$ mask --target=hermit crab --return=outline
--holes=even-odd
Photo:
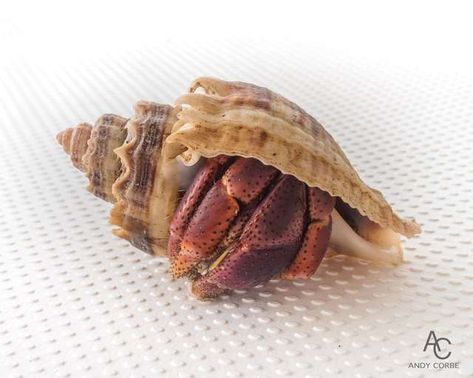
[[[135,104],[133,117],[129,119],[110,114],[101,116],[93,126],[83,123],[58,133],[57,139],[71,159],[75,167],[85,172],[89,182],[88,190],[97,196],[112,203],[110,222],[116,226],[114,233],[149,254],[169,256],[171,277],[188,277],[192,283],[192,293],[200,298],[211,298],[235,289],[249,288],[277,277],[285,279],[303,279],[313,275],[328,250],[388,264],[399,264],[402,260],[400,234],[410,237],[420,232],[420,228],[413,220],[399,218],[380,192],[367,186],[360,178],[337,143],[315,119],[298,106],[272,91],[255,85],[203,77],[194,81],[188,92],[177,99],[174,106],[142,101]]]

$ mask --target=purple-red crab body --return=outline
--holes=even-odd
[[[274,167],[265,165],[256,159],[220,155],[206,161],[197,173],[178,206],[171,223],[168,251],[171,262],[171,275],[176,278],[187,275],[193,278],[192,292],[200,298],[213,297],[230,290],[249,288],[267,281],[278,274],[285,279],[309,278],[317,269],[327,249],[331,232],[331,214],[336,200],[325,192],[316,188],[311,188],[292,176],[283,174]]]

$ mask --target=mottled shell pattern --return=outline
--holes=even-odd
[[[180,97],[175,103],[183,108],[178,115],[179,119],[166,143],[177,145],[175,154],[183,152],[189,156],[196,153],[206,157],[211,157],[222,154],[256,158],[266,164],[274,166],[284,173],[293,175],[309,186],[319,188],[342,200],[377,224],[409,237],[420,232],[420,228],[413,220],[400,218],[387,202],[379,191],[371,188],[363,182],[337,143],[318,121],[295,104],[267,89],[250,84],[238,82],[229,82],[211,78],[198,78],[191,86],[190,93]],[[204,90],[204,94],[194,93],[200,88]]]
[[[250,84],[203,77],[193,81],[189,93],[178,98],[175,107],[142,101],[135,104],[135,115],[129,120],[110,114],[100,117],[93,128],[87,124],[81,124],[58,134],[58,139],[76,167],[85,172],[89,180],[89,191],[101,198],[114,203],[110,222],[119,227],[113,232],[146,252],[157,255],[166,255],[169,225],[177,203],[179,187],[177,159],[188,165],[195,164],[201,156],[208,158],[223,154],[256,158],[265,164],[274,166],[284,173],[293,175],[309,186],[317,187],[340,199],[361,214],[382,227],[410,237],[420,232],[420,228],[413,220],[399,218],[380,192],[367,186],[361,179],[337,143],[317,121],[297,105],[267,89]]]

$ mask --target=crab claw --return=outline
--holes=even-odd
[[[176,210],[173,221],[170,226],[170,233],[168,251],[169,256],[171,260],[176,256],[180,249],[180,244],[183,236],[192,216],[205,194],[210,189],[212,185],[218,178],[225,166],[231,159],[226,156],[221,156],[208,160],[198,171]]]
[[[185,274],[193,268],[202,259],[210,256],[225,235],[227,229],[232,221],[238,213],[239,209],[239,204],[232,196],[227,193],[221,179],[208,192],[194,214],[189,224],[188,228],[180,245],[180,250],[176,257],[171,261],[171,273],[173,277],[177,278]],[[210,217],[211,211],[216,215]]]
[[[246,225],[240,238],[223,253],[210,267],[207,274],[203,275],[193,282],[192,292],[199,298],[205,298],[214,297],[228,290],[248,288],[267,281],[280,272],[291,263],[300,246],[305,225],[304,216],[306,209],[306,186],[292,176],[283,176],[256,209]]]
[[[229,240],[233,234],[239,235],[238,228],[248,216],[248,211],[263,191],[273,180],[278,173],[276,169],[270,166],[265,166],[255,159],[238,159],[231,164],[219,180],[219,174],[229,162],[228,158],[220,157],[217,161],[213,159],[209,160],[199,173],[183,199],[172,223],[169,244],[172,277],[177,278],[189,273],[196,265],[212,256],[217,248]],[[245,210],[239,211],[245,206]]]
[[[331,234],[332,224],[331,214],[335,203],[335,199],[327,193],[317,188],[309,188],[308,201],[308,206],[310,222],[305,232],[303,243],[301,248],[292,262],[280,276],[284,279],[303,279],[308,278],[313,275],[319,266],[327,250]]]

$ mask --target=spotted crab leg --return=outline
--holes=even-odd
[[[255,159],[239,158],[232,163],[220,179],[214,184],[219,175],[207,172],[212,169],[209,162],[199,173],[199,175],[183,200],[172,222],[170,245],[171,274],[175,279],[188,273],[200,262],[212,256],[234,222],[239,220],[238,215],[247,213],[243,210],[263,192],[274,179],[279,172],[273,167],[263,165]],[[213,185],[205,194],[200,203],[198,198],[204,185],[200,182],[209,182]]]
[[[191,185],[186,192],[174,214],[173,221],[170,226],[170,233],[168,245],[168,254],[171,260],[179,253],[181,242],[187,227],[195,211],[202,200],[206,193],[222,174],[225,166],[230,162],[230,157],[222,155],[213,159],[209,159],[199,170],[193,180]]]
[[[192,291],[197,297],[204,298],[214,297],[231,289],[237,289],[248,288],[267,281],[280,272],[291,263],[300,247],[305,225],[306,199],[306,186],[292,176],[283,175],[263,201],[259,204],[246,225],[240,238],[215,261],[210,267],[208,273],[194,281]]]
[[[309,188],[308,193],[308,210],[310,221],[306,230],[301,248],[292,262],[286,270],[281,274],[281,278],[288,279],[301,279],[308,278],[314,274],[321,262],[327,250],[330,238],[332,222],[331,213],[335,204],[335,199],[327,193],[317,188]]]

